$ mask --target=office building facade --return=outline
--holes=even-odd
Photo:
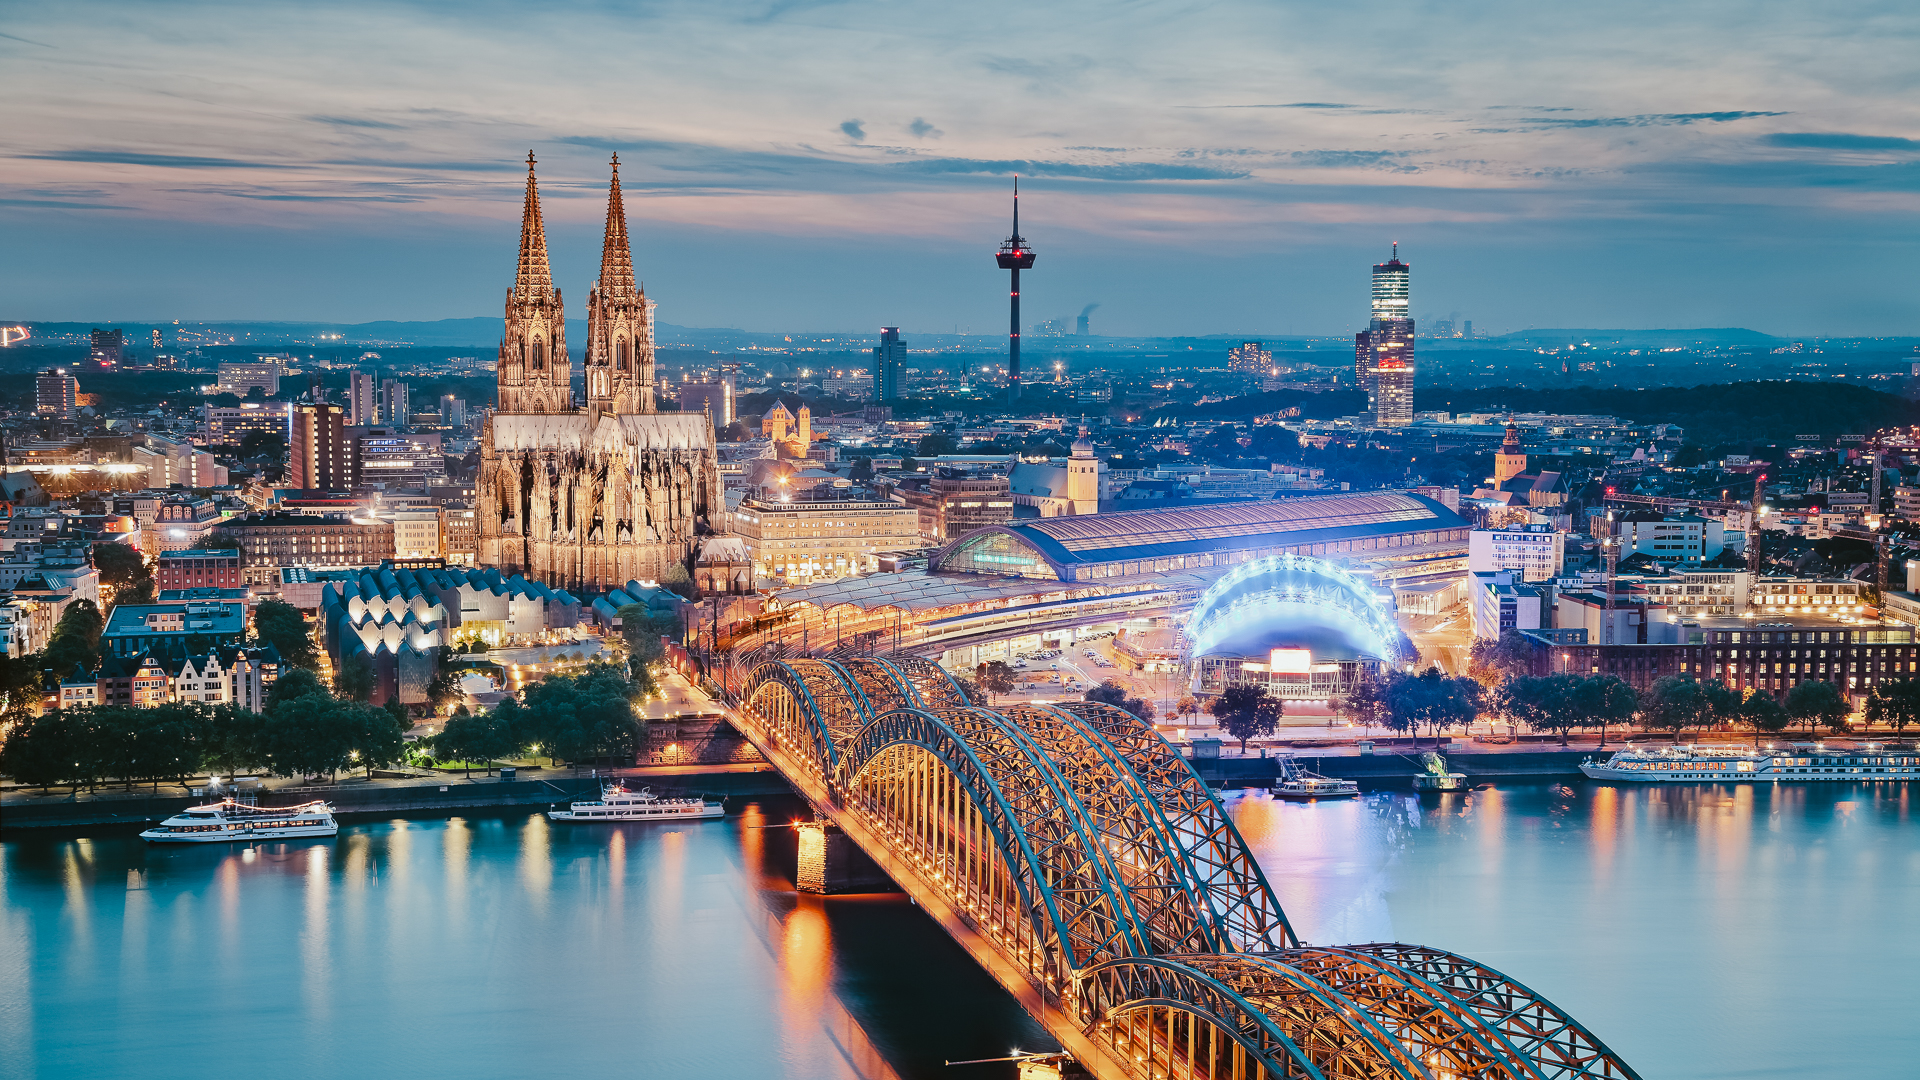
[[[349,490],[353,484],[351,448],[345,434],[344,414],[341,406],[325,403],[303,403],[297,407],[293,417],[289,475],[291,486],[302,489]]]
[[[78,394],[76,377],[68,374],[64,368],[42,370],[36,379],[36,412],[41,416],[64,420],[73,419]]]
[[[898,327],[882,327],[881,344],[873,349],[874,361],[873,379],[875,399],[882,402],[898,398],[900,391],[900,379],[905,367],[906,350],[900,339]]]
[[[1410,316],[1410,265],[1397,258],[1397,243],[1389,262],[1374,265],[1371,292],[1371,316],[1368,329],[1356,334],[1355,359],[1356,384],[1368,394],[1376,427],[1404,427],[1412,422],[1415,360],[1415,322]]]

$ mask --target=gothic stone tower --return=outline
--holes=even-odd
[[[558,291],[551,286],[537,197],[530,167],[518,282],[510,296],[499,374],[500,409],[484,422],[476,500],[480,563],[578,593],[583,599],[635,580],[663,580],[676,565],[685,568],[697,537],[712,531],[722,507],[712,421],[704,412],[655,413],[652,392],[653,345],[650,306],[634,279],[617,179],[611,193],[600,280],[589,303],[588,409],[572,409]],[[535,340],[548,347],[543,354],[530,349]]]
[[[505,329],[497,366],[501,412],[556,413],[569,411],[572,404],[570,362],[564,339],[564,312],[561,291],[553,284],[534,170],[535,159],[530,151],[517,276],[506,300]]]
[[[619,180],[618,155],[614,155],[600,275],[588,302],[588,339],[585,358],[588,411],[594,415],[654,413],[654,378],[653,304],[636,283]]]

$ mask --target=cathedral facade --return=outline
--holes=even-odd
[[[506,299],[504,332],[498,360],[498,408],[484,421],[476,499],[479,563],[586,596],[620,587],[630,580],[660,581],[674,565],[687,566],[693,545],[721,517],[722,501],[712,422],[706,414],[655,411],[653,306],[635,279],[615,156],[599,278],[588,299],[584,408],[575,405],[561,291],[552,282],[534,168],[530,153],[517,277]]]

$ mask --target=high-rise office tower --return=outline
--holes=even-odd
[[[343,410],[337,405],[300,403],[293,412],[289,478],[292,486],[299,489],[347,490],[352,487],[350,447],[345,435]]]
[[[72,420],[77,398],[77,380],[74,376],[67,374],[64,368],[43,370],[38,375],[36,382],[36,411],[39,415],[64,420]]]
[[[1012,235],[1000,245],[997,255],[998,267],[1011,270],[1011,317],[1008,362],[1008,401],[1017,401],[1020,395],[1021,381],[1020,350],[1020,297],[1019,280],[1020,270],[1034,266],[1036,255],[1018,231],[1018,190],[1016,177],[1014,190]]]
[[[1415,324],[1408,314],[1410,298],[1410,265],[1398,260],[1396,243],[1389,261],[1373,267],[1369,329],[1356,335],[1356,383],[1368,393],[1376,427],[1405,427],[1412,422]]]
[[[906,357],[906,351],[900,339],[897,327],[883,327],[881,343],[873,349],[874,361],[874,380],[875,400],[881,403],[899,398],[899,379]]]
[[[1248,374],[1267,375],[1272,369],[1272,354],[1264,348],[1263,342],[1249,340],[1231,350],[1228,355],[1228,369],[1233,372]]]
[[[406,426],[410,416],[410,385],[399,380],[387,379],[382,386],[380,408],[380,422],[392,426]]]
[[[466,428],[468,417],[468,406],[465,400],[449,394],[440,397],[440,413],[444,422],[455,428]]]
[[[378,411],[377,378],[371,373],[355,370],[349,376],[347,411],[347,422],[353,426],[374,426],[380,422]]]
[[[120,366],[124,356],[124,342],[123,331],[117,329],[107,330],[93,329],[91,333],[91,360],[99,365]]]

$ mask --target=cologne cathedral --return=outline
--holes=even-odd
[[[588,299],[584,408],[576,407],[561,292],[552,279],[532,158],[530,153],[517,276],[506,298],[504,333],[498,360],[498,407],[483,426],[476,504],[479,563],[586,596],[620,587],[631,580],[660,581],[674,564],[685,566],[697,537],[712,530],[723,510],[713,427],[707,414],[655,411],[653,305],[636,282],[615,155],[599,277]]]

